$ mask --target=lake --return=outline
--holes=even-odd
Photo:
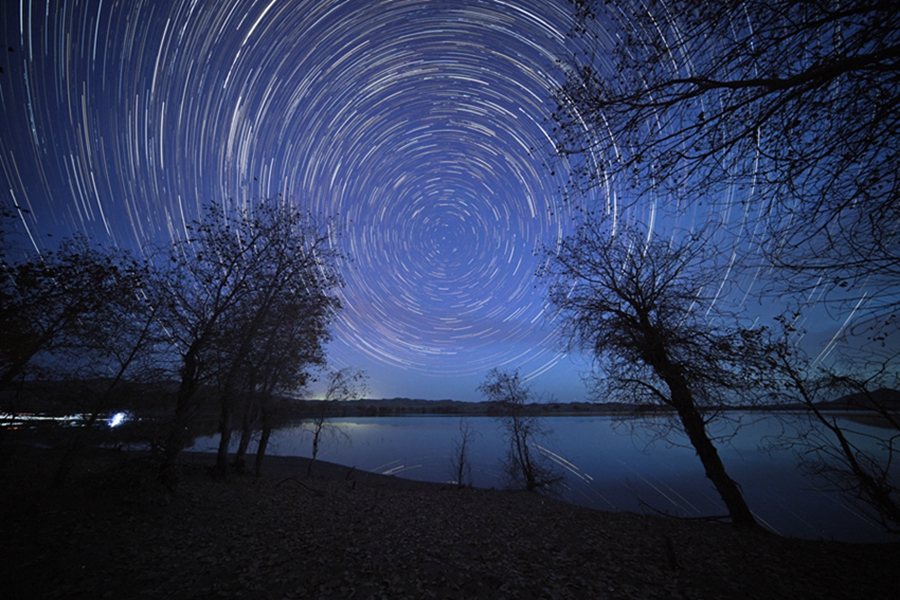
[[[704,474],[702,466],[684,435],[674,431],[663,440],[653,438],[666,419],[640,420],[606,416],[553,416],[542,421],[553,432],[541,446],[544,453],[566,477],[559,493],[568,502],[610,511],[660,512],[687,518],[727,514],[719,496]],[[861,542],[896,540],[836,492],[828,490],[828,483],[800,473],[794,452],[785,449],[762,451],[761,446],[781,433],[797,417],[748,414],[732,415],[735,423],[725,423],[712,430],[716,434],[734,434],[727,443],[716,443],[729,475],[738,482],[752,511],[766,527],[784,536]],[[459,416],[407,416],[399,417],[342,418],[329,421],[336,429],[321,442],[317,459],[351,466],[367,471],[432,482],[452,482],[451,463],[454,438],[459,439]],[[490,417],[466,417],[476,436],[470,452],[475,487],[506,488],[501,460],[506,448],[498,420]],[[300,422],[273,433],[268,452],[275,455],[310,457],[312,435]],[[217,436],[197,438],[190,451],[215,451]],[[885,430],[854,423],[854,429],[866,435],[886,437]]]

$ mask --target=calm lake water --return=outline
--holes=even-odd
[[[727,512],[684,435],[673,432],[663,440],[653,440],[658,427],[648,427],[648,421],[602,416],[581,417],[547,417],[543,422],[552,433],[542,447],[566,477],[560,493],[565,501],[609,511],[660,512],[686,517],[722,515]],[[782,535],[814,539],[832,539],[857,542],[895,540],[837,493],[827,490],[828,484],[799,472],[795,453],[787,450],[760,450],[784,430],[786,416],[733,415],[741,423],[729,442],[717,444],[729,475],[741,485],[747,502],[760,521]],[[340,431],[326,436],[320,447],[318,459],[369,471],[425,481],[445,482],[452,481],[451,465],[454,438],[459,439],[459,416],[411,416],[333,419],[330,424]],[[501,460],[506,448],[498,420],[487,417],[466,417],[476,434],[471,450],[474,486],[486,488],[506,487]],[[274,432],[269,452],[278,455],[310,457],[312,436],[302,423]],[[190,450],[211,452],[217,445],[217,437],[198,438]],[[856,431],[880,437],[887,435],[882,429],[853,424]],[[733,433],[736,425],[726,423],[713,433]]]

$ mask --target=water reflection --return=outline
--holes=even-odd
[[[56,416],[39,413],[0,413],[0,423],[5,428],[14,430],[25,427],[34,428],[49,424],[57,424],[66,427],[83,427],[92,421],[92,415],[84,413]],[[99,420],[111,429],[120,426],[133,419],[132,414],[125,412],[117,412]]]
[[[717,493],[705,477],[699,460],[683,435],[674,430],[661,440],[640,421],[633,430],[614,417],[549,417],[546,422],[553,431],[551,442],[536,449],[567,472],[561,496],[567,501],[604,510],[654,512],[685,517],[698,517],[727,514]],[[716,432],[728,439],[720,443],[719,452],[730,474],[740,485],[748,503],[761,523],[781,535],[854,541],[887,541],[894,539],[837,493],[826,491],[827,483],[799,473],[792,449],[765,442],[780,437],[786,425],[783,417],[741,415],[739,420]],[[321,445],[317,459],[353,466],[358,469],[424,481],[452,482],[451,459],[454,438],[459,435],[459,419],[452,416],[338,418],[331,422],[342,429],[346,436],[334,436]],[[486,417],[466,417],[479,436],[469,449],[474,486],[486,488],[506,487],[500,460],[506,449],[497,420]],[[272,454],[311,457],[311,438],[301,424],[295,424],[273,434]],[[199,438],[191,450],[210,451],[216,447],[215,437]],[[874,427],[856,425],[866,435],[886,435]]]

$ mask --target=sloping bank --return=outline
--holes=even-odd
[[[212,456],[188,455],[177,496],[169,498],[152,484],[150,465],[123,454],[93,452],[81,462],[72,482],[62,490],[47,492],[49,453],[32,448],[17,450],[2,469],[0,584],[4,598],[557,598],[895,598],[900,580],[897,569],[900,544],[866,545],[785,539],[771,534],[738,532],[730,526],[586,509],[524,492],[465,490],[360,472],[336,465],[317,462],[311,478],[306,478],[306,459],[270,456],[263,478],[235,476],[221,482],[205,474]]]

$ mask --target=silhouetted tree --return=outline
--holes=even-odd
[[[749,0],[710,2],[649,0],[638,6],[628,0],[600,1],[572,0],[580,11],[566,83],[557,90],[556,148],[573,166],[575,188],[601,188],[620,209],[631,198],[651,199],[663,209],[684,210],[713,205],[720,214],[733,209],[752,225],[740,231],[757,235],[757,247],[790,273],[788,283],[851,288],[863,283],[869,288],[868,309],[893,310],[899,300],[895,292],[900,270],[900,170],[900,4],[891,0],[850,0],[838,2],[796,2],[792,0]]]
[[[259,436],[256,452],[255,473],[259,475],[272,430],[280,417],[284,404],[276,400],[286,395],[295,395],[304,389],[310,377],[310,369],[323,365],[325,361],[324,346],[330,335],[329,328],[331,307],[327,305],[308,306],[304,301],[283,303],[274,314],[289,316],[284,320],[280,318],[270,323],[260,335],[260,343],[244,365],[246,370],[241,439],[234,458],[235,470],[244,471],[244,459],[252,435],[258,428]]]
[[[318,310],[310,310],[309,306],[299,305],[285,307],[285,311],[299,311],[299,318],[293,319],[291,328],[281,327],[273,329],[267,339],[265,350],[254,364],[253,369],[260,382],[255,389],[255,396],[259,399],[261,428],[261,434],[256,453],[255,474],[259,476],[269,439],[277,418],[289,407],[283,402],[275,402],[276,393],[296,395],[306,386],[311,377],[311,369],[325,365],[324,345],[330,338],[330,324],[335,306],[324,304],[318,306]],[[319,344],[311,343],[312,339],[318,340]]]
[[[267,341],[280,338],[281,353],[289,352],[295,358],[293,367],[281,374],[277,386],[283,388],[285,375],[299,379],[297,370],[324,363],[324,344],[328,339],[327,325],[338,301],[328,294],[338,282],[336,274],[323,272],[325,253],[332,253],[328,246],[332,232],[326,229],[318,230],[308,217],[285,207],[262,206],[257,208],[253,228],[263,231],[263,237],[257,241],[266,257],[252,279],[253,292],[242,303],[237,318],[229,320],[229,345],[227,374],[221,381],[220,443],[216,467],[223,475],[227,470],[227,454],[229,445],[233,405],[243,388],[238,381],[248,381],[248,367],[252,362],[252,357],[269,348]],[[269,361],[274,360],[275,354],[269,353]],[[256,376],[267,371],[255,370]],[[295,359],[307,359],[301,363]]]
[[[202,383],[218,390],[220,401],[220,431],[222,439],[217,461],[220,472],[225,470],[234,398],[252,380],[254,386],[270,397],[289,377],[298,374],[295,359],[275,360],[290,355],[297,359],[317,356],[327,338],[327,325],[339,303],[331,293],[340,282],[334,263],[339,255],[332,244],[333,222],[317,223],[312,217],[281,201],[260,201],[244,207],[209,204],[202,220],[189,227],[188,238],[174,245],[166,287],[171,297],[166,317],[181,358],[180,385],[177,393],[175,418],[166,442],[160,478],[169,485],[173,484],[175,463],[185,443],[187,426],[196,407],[194,400]],[[261,365],[256,359],[268,352],[272,363]],[[275,349],[277,343],[293,345]]]
[[[472,487],[472,481],[471,447],[477,433],[468,420],[464,417],[460,417],[459,426],[459,434],[453,441],[453,453],[451,456],[451,474],[455,482],[458,487]]]
[[[770,356],[771,368],[780,375],[783,391],[791,401],[799,400],[806,410],[809,421],[805,426],[794,426],[777,438],[776,445],[794,449],[804,471],[825,479],[889,532],[900,533],[900,482],[896,468],[900,437],[900,356],[895,349],[883,353],[867,349],[864,361],[856,356],[842,371],[840,364],[827,367],[812,362],[796,341],[799,336],[792,323],[797,319],[780,317],[783,336],[773,344]],[[833,412],[835,408],[870,414],[877,419],[882,436],[866,433],[853,421]],[[833,400],[844,398],[843,404],[834,407]]]
[[[154,294],[150,266],[125,251],[93,245],[86,237],[80,235],[64,240],[56,251],[30,252],[25,249],[8,247],[4,230],[2,241],[0,328],[0,388],[9,386],[14,379],[53,380],[61,392],[54,400],[67,412],[82,415],[83,423],[65,431],[65,450],[54,479],[54,486],[62,485],[77,454],[97,433],[96,425],[112,409],[125,403],[123,389],[152,375],[151,351],[161,339],[155,318],[158,297]],[[44,393],[41,402],[50,400]]]
[[[139,296],[146,281],[147,266],[123,251],[92,246],[84,236],[77,236],[63,241],[57,251],[45,251],[33,257],[14,262],[4,257],[0,279],[2,303],[0,307],[0,389],[8,387],[16,378],[25,375],[26,367],[42,356],[45,363],[56,357],[60,362],[53,368],[62,371],[73,361],[84,359],[91,353],[95,359],[100,352],[108,357],[114,352],[116,338],[109,339],[110,329],[119,326],[118,320],[124,313],[130,315],[143,302]],[[105,345],[97,343],[103,340],[109,343]]]
[[[729,477],[706,428],[706,421],[699,406],[723,407],[742,390],[750,390],[765,379],[761,331],[739,327],[736,319],[718,310],[714,301],[718,288],[712,269],[705,262],[704,239],[689,237],[680,242],[652,237],[623,225],[615,231],[602,220],[589,221],[550,254],[545,275],[551,278],[550,299],[573,346],[595,356],[607,388],[627,401],[669,407],[677,413],[679,421],[702,463],[706,474],[721,496],[734,524],[751,525],[757,524],[737,484]]]
[[[336,371],[329,371],[325,373],[325,390],[323,400],[313,404],[313,416],[307,424],[313,435],[311,458],[307,470],[307,477],[311,474],[313,463],[315,462],[323,435],[329,434],[333,435],[342,434],[341,430],[330,422],[330,418],[335,414],[334,402],[359,400],[366,396],[368,389],[366,382],[367,376],[364,372],[347,367]]]
[[[56,488],[63,484],[74,461],[82,449],[94,436],[98,423],[115,409],[136,408],[139,385],[161,381],[164,371],[161,364],[166,344],[156,316],[160,306],[148,288],[151,283],[145,272],[141,280],[145,286],[138,290],[127,290],[128,296],[109,299],[104,312],[92,317],[90,327],[65,355],[54,357],[54,372],[67,380],[67,385],[73,393],[71,403],[83,417],[84,422],[73,430],[64,455],[55,474],[53,484]]]
[[[550,464],[540,450],[538,443],[549,435],[539,417],[528,413],[528,405],[533,399],[530,387],[525,384],[517,371],[509,373],[494,368],[488,374],[484,382],[479,385],[477,389],[487,401],[494,404],[509,446],[504,465],[508,476],[512,482],[528,491],[546,490],[563,479]]]

